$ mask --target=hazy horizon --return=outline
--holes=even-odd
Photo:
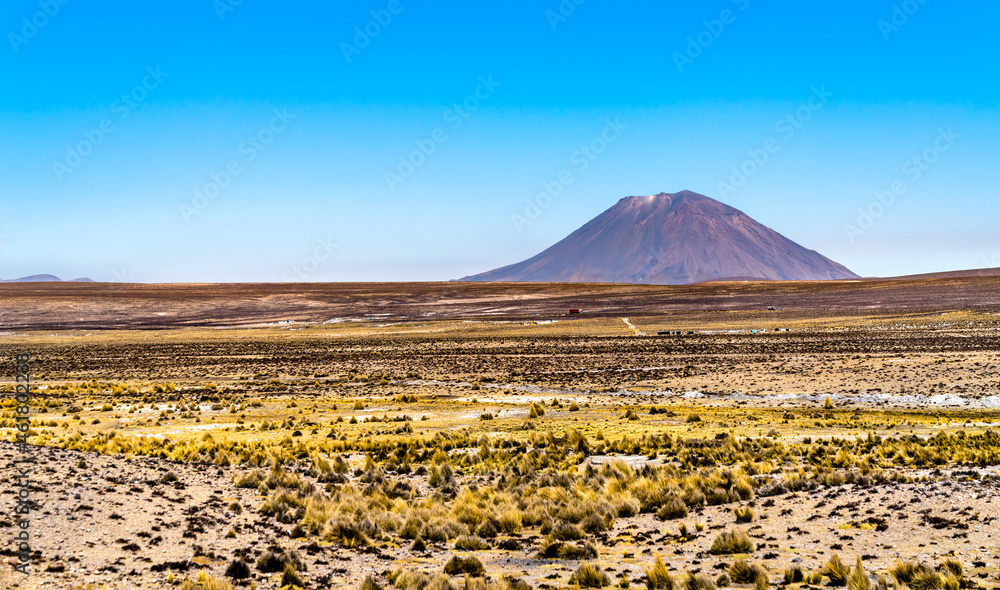
[[[150,6],[116,2],[97,7],[65,0],[9,2],[1,21],[7,43],[0,55],[9,88],[0,100],[3,142],[0,154],[0,190],[5,196],[0,222],[0,278],[44,274],[125,282],[420,281],[455,279],[524,260],[552,245],[624,197],[691,190],[734,206],[774,230],[864,276],[892,276],[1000,266],[1000,214],[991,166],[1000,155],[997,83],[990,75],[1000,53],[992,31],[1000,6],[891,0],[867,5],[772,6],[750,0],[729,0],[674,7],[572,1],[475,6],[390,0],[318,7],[295,2],[275,8],[229,0]],[[531,211],[545,188],[559,196]],[[859,221],[859,208],[876,214]]]

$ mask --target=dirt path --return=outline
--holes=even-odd
[[[645,332],[640,331],[628,318],[622,317],[621,319],[625,324],[628,328],[632,330],[636,336],[644,336]]]

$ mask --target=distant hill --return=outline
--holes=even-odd
[[[974,269],[954,271],[949,271],[933,273],[927,273],[894,277],[874,278],[869,280],[913,280],[936,279],[970,278],[975,277],[989,277],[1000,276],[1000,268],[984,268],[980,269]]]
[[[792,241],[734,208],[689,190],[677,193],[627,197],[548,249],[525,261],[462,279],[468,281],[631,283],[677,285],[720,280],[810,280],[855,279],[859,277],[845,267]]]
[[[42,274],[38,275],[34,275],[13,279],[4,280],[0,279],[0,283],[43,282],[64,282],[59,277],[49,274]],[[92,279],[86,278],[77,278],[67,282],[94,282]]]

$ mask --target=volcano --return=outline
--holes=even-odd
[[[719,280],[827,280],[860,278],[847,268],[796,243],[753,219],[741,211],[710,198],[690,191],[627,197],[548,249],[525,261],[461,279],[466,281],[529,282],[585,282],[677,285]]]

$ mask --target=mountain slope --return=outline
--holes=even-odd
[[[34,275],[13,279],[4,280],[0,279],[0,283],[40,282],[64,282],[59,277],[49,274],[43,274],[39,275]],[[93,282],[91,279],[83,277],[83,278],[72,279],[70,282]]]
[[[754,220],[739,210],[691,191],[625,198],[550,248],[525,261],[462,279],[468,281],[607,282],[659,284],[685,284],[723,279],[820,280],[859,278],[853,272],[814,251],[806,249]]]

